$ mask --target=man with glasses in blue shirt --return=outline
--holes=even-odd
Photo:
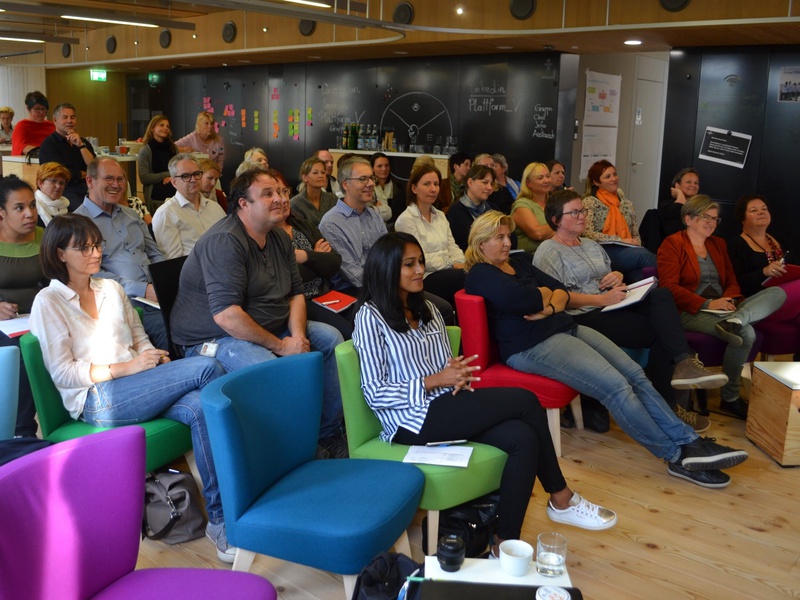
[[[200,182],[204,173],[190,153],[180,153],[172,158],[168,164],[172,184],[177,191],[175,196],[166,200],[164,204],[158,208],[153,217],[153,231],[158,245],[165,257],[169,259],[189,255],[199,237],[215,223],[225,217],[225,213],[217,202],[201,196]]]
[[[119,205],[127,193],[127,180],[120,164],[114,158],[103,156],[93,160],[88,164],[86,177],[88,193],[82,204],[74,212],[91,218],[99,228],[105,241],[100,272],[96,276],[114,279],[121,284],[130,298],[142,297],[152,301],[158,301],[151,281],[148,267],[151,263],[163,261],[164,257],[149,232],[146,225],[133,209]],[[165,351],[169,349],[167,334],[160,310],[134,301],[134,305],[143,308],[143,325],[154,346]]]

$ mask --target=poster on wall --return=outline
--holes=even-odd
[[[705,131],[699,155],[700,159],[711,161],[742,169],[746,161],[752,139],[751,135],[708,126]]]
[[[580,172],[579,178],[582,182],[586,179],[589,168],[596,162],[602,160],[607,160],[613,164],[615,161],[615,153],[618,129],[615,127],[602,127],[584,126],[583,131]]]
[[[778,102],[800,102],[800,67],[783,67],[780,69],[779,90]]]
[[[621,75],[605,74],[586,70],[586,92],[584,118],[584,125],[618,127]]]

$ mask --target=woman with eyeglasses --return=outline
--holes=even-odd
[[[212,226],[225,217],[225,213],[218,203],[201,195],[201,181],[203,173],[198,164],[190,153],[180,153],[171,159],[168,166],[172,181],[177,190],[176,195],[168,199],[156,211],[152,220],[154,236],[165,258],[170,259],[189,255],[199,238]]]
[[[100,231],[91,219],[75,213],[55,218],[47,228],[42,241],[40,258],[44,272],[51,280],[50,285],[38,294],[33,305],[30,321],[31,331],[39,340],[45,365],[71,418],[102,427],[130,425],[160,417],[169,418],[190,426],[194,453],[202,482],[209,522],[206,534],[213,538],[224,529],[222,506],[200,396],[200,389],[226,372],[215,359],[201,356],[171,361],[166,352],[153,347],[122,286],[112,279],[93,277],[100,269],[103,243]],[[233,562],[233,552],[227,553],[218,550],[218,557],[227,562]]]
[[[0,109],[0,144],[10,144],[12,141],[13,129],[12,121],[16,112],[10,106],[2,106]]]
[[[39,90],[27,94],[25,98],[25,105],[29,114],[29,118],[19,121],[12,132],[12,155],[24,155],[34,148],[40,147],[45,138],[55,131],[55,123],[46,119],[49,106],[47,98]]]
[[[654,254],[642,246],[633,205],[624,195],[619,188],[619,177],[613,164],[604,159],[593,164],[587,172],[586,194],[583,200],[584,207],[588,209],[587,218],[586,236],[602,244],[612,262],[612,268],[623,273],[627,282],[632,283],[643,278],[642,268],[656,266],[656,258]]]
[[[169,161],[179,152],[173,140],[169,121],[165,115],[156,115],[150,120],[143,137],[143,145],[137,156],[138,174],[143,186],[145,202],[151,212],[167,199],[174,196],[176,191],[172,184],[168,168]]]
[[[311,157],[303,162],[300,168],[300,177],[304,186],[301,192],[291,198],[291,209],[294,214],[305,219],[318,228],[324,214],[336,205],[338,199],[336,195],[323,189],[328,184],[328,179],[325,164],[322,160],[316,157]]]
[[[0,321],[12,319],[19,314],[29,313],[36,295],[46,283],[39,260],[39,249],[44,232],[43,228],[37,226],[37,203],[30,185],[13,175],[0,178]],[[20,362],[19,395],[15,435],[35,437],[38,426],[35,420],[35,408],[29,381],[22,362]],[[0,334],[0,346],[19,346],[19,339]]]
[[[38,216],[43,226],[47,226],[51,219],[68,212],[69,200],[63,196],[63,192],[70,179],[70,172],[65,166],[55,162],[41,164],[36,175],[36,189],[35,194]]]
[[[639,365],[610,340],[595,330],[578,324],[565,311],[572,296],[561,282],[541,271],[522,255],[510,255],[513,219],[496,211],[491,211],[476,219],[471,229],[466,257],[467,276],[464,287],[467,293],[482,296],[485,300],[490,332],[497,343],[501,360],[511,368],[557,380],[588,396],[596,398],[608,409],[621,429],[657,457],[668,462],[668,474],[705,487],[719,488],[729,485],[730,477],[719,470],[737,465],[747,458],[746,452],[721,446],[709,438],[702,438],[688,425],[680,420],[654,388]]]
[[[671,292],[679,311],[684,329],[713,335],[727,343],[722,368],[729,381],[721,390],[720,408],[726,413],[742,419],[746,418],[748,405],[740,396],[740,374],[756,338],[752,325],[779,310],[786,298],[784,291],[777,287],[767,288],[746,299],[742,295],[723,239],[713,235],[719,222],[719,205],[706,195],[697,195],[684,204],[681,212],[686,230],[667,237],[658,249],[658,272],[660,284]]]
[[[627,295],[622,273],[612,270],[610,259],[600,244],[582,236],[586,227],[586,212],[579,194],[572,190],[559,190],[549,196],[545,209],[545,217],[554,234],[552,238],[541,243],[534,256],[533,265],[564,284],[570,295],[566,310],[575,322],[598,331],[620,347],[633,349],[650,348],[648,374],[655,389],[672,406],[680,418],[701,432],[708,428],[708,419],[687,411],[675,404],[673,389],[717,389],[727,382],[727,376],[708,371],[696,357],[687,344],[675,304],[670,293],[662,288],[655,288],[639,302],[620,309],[604,312],[601,308],[621,302]],[[583,404],[590,414],[597,408],[589,401]],[[603,410],[595,410],[603,416],[607,420]]]

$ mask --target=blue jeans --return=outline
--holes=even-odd
[[[722,316],[700,311],[695,314],[681,312],[681,321],[685,330],[703,333],[722,339],[716,328],[716,324],[727,319],[738,318],[742,324],[740,335],[744,343],[739,347],[727,344],[723,357],[722,371],[728,378],[728,383],[721,389],[720,394],[723,401],[734,401],[740,397],[740,380],[742,367],[747,361],[757,335],[751,324],[766,318],[782,306],[786,298],[785,292],[780,287],[771,287],[760,291],[742,302],[734,313]]]
[[[200,400],[200,389],[213,380],[225,374],[223,367],[214,358],[196,357],[172,361],[152,369],[128,376],[95,384],[88,391],[81,419],[92,425],[106,427],[136,424],[159,417],[165,417],[182,423],[190,427],[194,452],[198,470],[203,484],[203,493],[210,523],[218,523],[224,521],[219,489],[204,416]]]
[[[628,435],[658,457],[671,462],[677,461],[680,455],[680,447],[699,438],[692,428],[680,420],[656,391],[640,366],[603,335],[590,328],[578,325],[571,331],[554,335],[533,347],[513,355],[507,361],[508,366],[520,371],[537,374],[565,383],[579,392],[597,399],[607,408],[618,424]]]
[[[611,269],[622,272],[626,283],[633,283],[644,278],[642,270],[645,267],[657,267],[657,262],[655,254],[643,247],[631,247],[614,244],[603,244],[603,248],[609,257],[611,262]]]
[[[324,323],[308,321],[306,335],[310,342],[312,350],[320,351],[323,355],[324,376],[323,381],[323,403],[319,439],[321,440],[341,433],[343,414],[337,367],[334,352],[335,347],[344,341],[341,333],[335,328]],[[266,348],[250,342],[227,336],[215,340],[219,345],[216,358],[228,372],[279,357]],[[184,348],[185,356],[198,356],[203,344]],[[276,337],[283,338],[289,336],[289,331],[285,330]]]

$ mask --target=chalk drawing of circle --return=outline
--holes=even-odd
[[[380,126],[381,132],[391,127],[397,132],[407,131],[409,138],[416,138],[429,133],[435,136],[453,136],[452,120],[444,103],[436,97],[426,92],[409,92],[399,96],[386,106],[381,119]]]

